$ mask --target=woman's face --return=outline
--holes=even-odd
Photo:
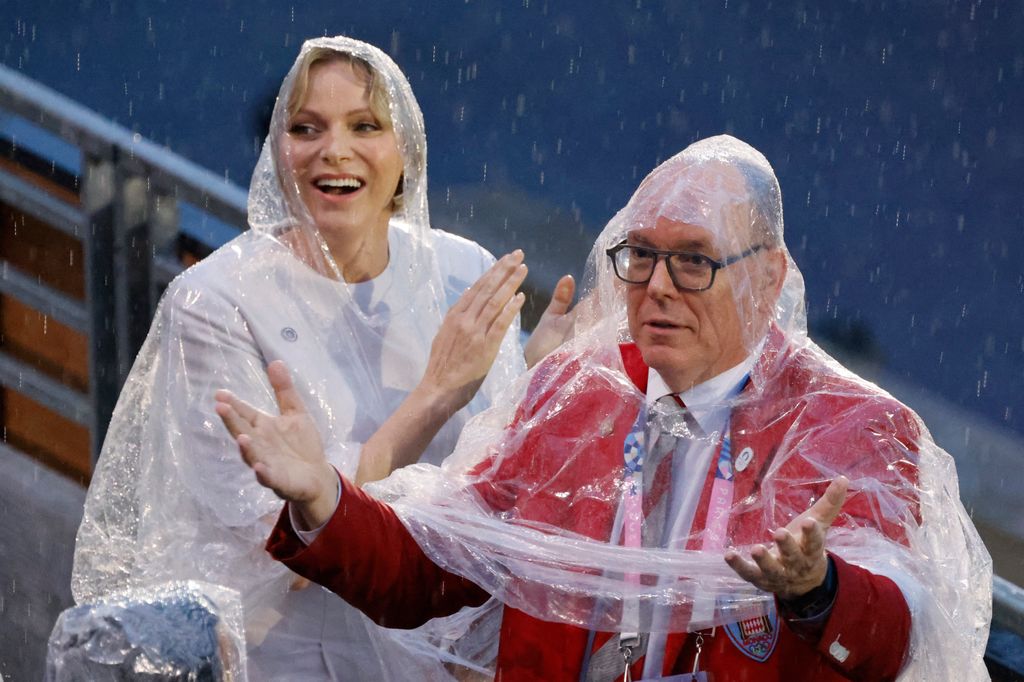
[[[305,100],[289,120],[280,150],[285,164],[291,171],[303,202],[334,253],[343,244],[342,251],[363,252],[367,246],[376,251],[373,243],[382,241],[386,249],[387,224],[392,212],[391,202],[403,170],[403,163],[393,129],[380,122],[371,111],[366,78],[348,62],[332,60],[315,63],[310,69]]]

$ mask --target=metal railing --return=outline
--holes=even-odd
[[[71,204],[11,172],[0,168],[0,201],[42,221],[82,242],[87,293],[83,304],[0,261],[0,290],[75,330],[86,333],[89,344],[89,395],[74,391],[8,354],[0,353],[0,382],[27,395],[46,407],[90,429],[92,461],[96,461],[118,393],[147,332],[160,294],[181,267],[174,251],[182,226],[179,208],[188,203],[217,221],[243,228],[246,222],[246,194],[242,189],[10,69],[0,66],[0,110],[6,118],[15,117],[70,147],[73,155],[65,171],[77,178],[79,203]],[[32,139],[7,140],[15,148]]]

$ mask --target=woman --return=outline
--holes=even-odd
[[[76,546],[73,591],[79,603],[116,589],[191,577],[239,589],[245,609],[250,679],[332,679],[344,673],[375,680],[378,666],[361,617],[318,587],[309,587],[266,557],[262,544],[281,503],[253,480],[212,410],[214,389],[224,387],[252,397],[267,410],[275,404],[264,368],[276,358],[289,363],[333,464],[361,481],[374,480],[419,457],[435,463],[451,451],[463,424],[524,368],[515,320],[523,297],[514,293],[526,274],[520,251],[497,261],[475,243],[430,228],[427,209],[425,144],[422,116],[406,79],[388,57],[371,45],[344,38],[308,40],[283,83],[249,192],[249,230],[179,277],[168,289],[117,406],[91,486]],[[395,424],[402,419],[417,424],[415,439],[395,442]],[[556,303],[547,319],[557,321],[564,310]],[[563,282],[562,299],[571,297],[571,283]]]

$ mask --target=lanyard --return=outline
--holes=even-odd
[[[625,440],[623,445],[625,466],[624,481],[625,485],[624,532],[623,544],[627,547],[640,547],[642,528],[643,461],[646,453],[646,433],[647,409],[646,404],[640,411],[636,420]],[[640,577],[636,574],[627,574],[627,579],[638,585]]]
[[[624,467],[623,543],[625,547],[638,548],[642,545],[643,511],[644,466],[647,449],[647,435],[648,407],[645,402],[623,443]],[[734,473],[731,442],[731,413],[724,423],[723,434],[716,453],[714,475],[701,547],[703,551],[721,552],[726,543],[729,515],[734,495]],[[623,604],[623,621],[638,616],[639,604],[634,600],[625,600]],[[729,393],[730,401],[738,396],[749,380],[749,373]],[[627,584],[640,585],[639,573],[627,573],[624,577]],[[706,611],[709,604],[695,604],[695,615]],[[621,638],[636,637],[639,633],[623,632]],[[678,396],[673,396],[685,410]],[[647,471],[647,476],[654,476],[654,471]]]
[[[734,491],[733,477],[734,473],[731,452],[730,430],[727,423],[725,435],[721,443],[717,460],[702,544],[702,549],[706,551],[724,549],[727,531],[729,512],[732,504]]]
[[[644,460],[647,449],[647,409],[646,404],[641,410],[623,445],[624,468],[623,544],[627,547],[638,548],[642,545]],[[723,438],[719,442],[707,519],[701,549],[705,551],[721,551],[725,544],[729,513],[733,499],[733,469],[731,453],[731,441],[730,418],[725,422]],[[623,631],[620,635],[620,649],[626,660],[626,679],[629,679],[629,665],[632,661],[632,646],[640,642],[641,633]],[[633,619],[639,620],[639,604],[637,600],[623,600],[623,620],[627,622]],[[706,613],[714,604],[700,601],[694,604],[694,614],[703,618],[710,614]],[[640,585],[639,573],[627,573],[624,578],[628,585]],[[698,661],[694,660],[694,676],[682,679],[704,679],[697,669]],[[654,476],[654,471],[648,471],[647,476]]]
[[[641,544],[643,517],[642,501],[643,489],[643,462],[646,451],[646,440],[647,406],[644,405],[623,444],[625,470],[624,475],[625,492],[624,499],[623,530],[623,543],[625,547],[639,548]],[[634,600],[624,600],[623,605],[623,621],[638,616],[639,604]],[[630,571],[623,576],[627,584],[640,585],[640,574]],[[639,632],[621,632],[620,641],[629,641],[638,640]]]
[[[646,433],[647,411],[646,405],[641,411],[624,442],[624,487],[623,544],[627,547],[637,548],[641,546],[643,518],[643,494],[644,462],[646,451]],[[719,445],[702,549],[723,549],[727,532],[728,512],[732,503],[734,473],[731,454],[731,439],[730,424],[727,420],[724,435]],[[639,584],[639,574],[626,574],[627,583]]]

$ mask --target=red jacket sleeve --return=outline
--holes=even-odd
[[[833,553],[837,574],[838,589],[832,610],[817,646],[818,652],[845,677],[852,680],[895,680],[900,670],[909,644],[911,617],[907,603],[899,587],[890,579],[844,561]]]
[[[267,549],[274,558],[296,573],[329,589],[382,626],[397,628],[414,628],[435,617],[450,615],[464,606],[478,606],[486,601],[488,594],[472,582],[442,569],[427,557],[391,508],[369,496],[341,476],[342,492],[338,508],[314,542],[306,547],[291,528],[288,504],[282,512],[267,543]]]

